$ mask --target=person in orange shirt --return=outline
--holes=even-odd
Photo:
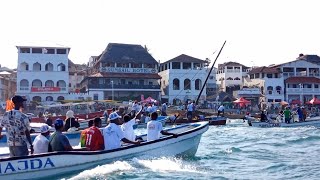
[[[100,118],[95,118],[94,121],[93,126],[87,131],[86,138],[86,147],[88,151],[91,151],[104,150],[104,139],[102,134],[99,128],[100,128],[102,123]]]

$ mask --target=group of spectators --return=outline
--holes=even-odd
[[[11,157],[16,156],[22,156],[29,155],[28,143],[30,147],[30,153],[33,154],[43,153],[57,151],[69,151],[74,150],[67,137],[63,132],[67,131],[73,127],[79,127],[79,124],[74,125],[75,120],[72,111],[68,111],[66,121],[60,119],[56,119],[53,124],[55,132],[50,135],[50,125],[45,124],[40,127],[40,133],[32,142],[30,134],[30,122],[28,116],[23,113],[24,101],[26,101],[22,96],[14,96],[12,100],[14,104],[14,109],[9,111],[5,112],[3,117],[0,121],[0,139],[1,137],[2,128],[6,128],[7,144],[8,144]],[[140,110],[138,114],[134,113],[126,114],[123,117],[119,115],[120,111],[115,111],[108,115],[108,125],[102,129],[102,120],[98,117],[93,120],[89,121],[89,127],[81,132],[80,143],[83,148],[82,150],[92,151],[101,150],[109,150],[121,147],[121,142],[137,145],[141,143],[141,139],[136,137],[134,133],[133,127],[136,122],[136,118],[141,112]],[[147,124],[147,141],[152,141],[160,138],[160,134],[167,135],[171,135],[175,138],[178,135],[164,131],[161,122],[155,121],[158,117],[158,113],[152,112],[150,116],[150,120]]]

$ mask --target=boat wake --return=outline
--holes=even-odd
[[[72,180],[89,179],[98,179],[102,178],[103,179],[109,174],[121,171],[130,170],[136,169],[135,168],[125,161],[117,161],[111,164],[107,164],[99,166],[98,166],[95,168],[88,170],[86,170],[71,178],[68,180]]]
[[[182,160],[181,159],[173,158],[168,158],[162,157],[164,158],[153,159],[143,160],[135,158],[132,160],[136,163],[142,166],[151,170],[151,171],[162,172],[173,171],[180,172],[199,173],[205,173],[198,170],[197,169],[195,166],[188,164]]]

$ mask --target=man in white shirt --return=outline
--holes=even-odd
[[[48,152],[48,149],[49,141],[47,137],[48,137],[50,133],[49,129],[50,129],[48,125],[46,124],[42,125],[40,128],[41,135],[40,133],[34,140],[33,143],[34,150],[34,154],[37,154],[44,153]]]
[[[218,109],[218,112],[217,116],[219,116],[221,114],[225,115],[224,114],[224,106],[222,105],[220,105]]]
[[[132,120],[131,117],[129,115],[125,115],[123,118],[124,122],[121,126],[122,132],[123,130],[124,136],[125,138],[131,141],[135,141],[136,137],[134,133],[134,131],[133,126],[134,126],[136,122],[135,119],[136,119],[135,116]]]
[[[160,138],[160,132],[163,135],[171,135],[176,138],[178,135],[173,133],[169,133],[169,132],[163,130],[162,123],[155,120],[158,118],[158,114],[155,112],[154,111],[151,115],[151,122],[150,120],[147,124],[147,141],[151,141],[156,140]]]
[[[124,134],[119,125],[123,124],[120,118],[122,118],[116,112],[109,114],[109,119],[110,123],[103,129],[103,133],[104,139],[105,150],[109,150],[119,148],[121,147],[121,141],[132,144],[140,144],[140,142],[138,141],[131,141],[126,138],[125,138]]]
[[[187,107],[187,119],[190,120],[192,119],[192,114],[194,109],[193,102],[192,104],[189,100]]]

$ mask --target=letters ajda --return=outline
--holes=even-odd
[[[19,160],[15,161],[1,162],[0,165],[0,174],[6,174],[11,173],[24,171],[31,170],[38,170],[52,167],[56,167],[55,166],[50,158],[45,158],[47,159],[35,159]]]

